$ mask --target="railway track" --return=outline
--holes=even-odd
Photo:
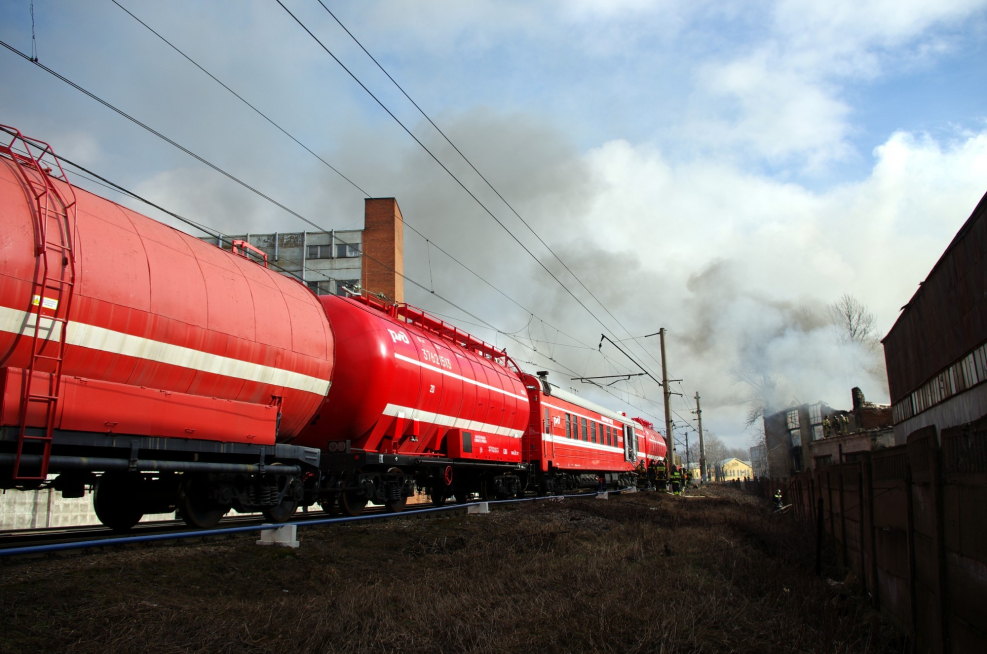
[[[205,536],[215,531],[233,527],[260,526],[268,522],[259,514],[226,516],[216,527],[205,529],[193,529],[179,519],[141,522],[136,525],[127,534],[121,534],[101,525],[86,525],[65,527],[13,530],[0,533],[0,553],[8,549],[39,545],[104,540],[110,544],[113,540],[135,536],[152,535],[195,531]],[[299,523],[331,517],[320,510],[308,513],[300,513],[290,522]],[[364,511],[364,515],[374,515],[386,512],[383,508],[374,507]]]
[[[122,535],[102,526],[79,526],[0,532],[0,561],[12,556],[31,556],[57,551],[129,544],[139,542],[167,542],[180,539],[220,537],[277,528],[283,525],[273,525],[258,514],[226,516],[217,527],[206,529],[191,529],[181,520],[152,521],[139,523],[128,533]],[[382,507],[372,507],[356,517],[335,517],[321,511],[297,514],[287,525],[305,526],[313,524],[334,524],[395,517],[424,517],[439,513],[465,511],[471,506],[486,504],[491,507],[538,500],[597,497],[597,492],[574,494],[446,505],[442,507],[425,504],[411,505],[401,513],[393,513]],[[609,491],[618,494],[625,491]]]

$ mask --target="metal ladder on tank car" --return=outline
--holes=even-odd
[[[77,208],[75,192],[55,154],[47,143],[24,137],[16,128],[0,125],[1,130],[13,138],[5,145],[0,144],[0,153],[10,157],[34,198],[34,210],[37,265],[31,305],[28,311],[23,334],[31,338],[31,359],[26,371],[21,393],[18,437],[13,479],[20,481],[44,481],[47,477],[61,385],[61,375],[75,280],[75,257],[72,245]],[[44,435],[27,434],[29,410],[32,405],[44,405]],[[26,454],[37,454],[40,448],[41,465],[22,469],[22,457]],[[42,161],[47,154],[58,171],[54,176],[52,168],[43,166]],[[65,183],[68,197],[58,190],[55,180]],[[38,389],[34,378],[36,373],[45,377]]]

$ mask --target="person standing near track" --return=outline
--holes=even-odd
[[[670,478],[671,479],[672,491],[674,495],[679,495],[681,489],[682,475],[679,467],[672,464],[670,464],[672,471]]]

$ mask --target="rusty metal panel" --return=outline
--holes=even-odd
[[[911,300],[884,340],[885,351],[891,399],[895,403],[983,342],[987,331],[987,275],[982,274],[987,266],[987,195],[985,195]]]

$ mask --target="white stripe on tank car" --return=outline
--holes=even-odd
[[[78,322],[69,322],[66,337],[66,344],[74,346],[161,363],[242,380],[284,387],[325,396],[330,388],[331,381],[279,368],[249,362],[153,340]],[[36,314],[0,306],[0,331],[24,335],[35,327]],[[42,317],[40,337],[60,338],[61,324]]]
[[[521,439],[524,430],[513,430],[506,427],[467,420],[450,416],[402,406],[393,404],[388,404],[383,411],[383,415],[398,417],[400,413],[402,418],[453,428],[482,432],[489,434],[505,436],[515,439]]]
[[[555,437],[554,435],[542,433],[543,441],[550,442],[560,445],[568,445],[623,455],[624,451],[622,448],[596,443],[574,439],[562,436]]]
[[[527,401],[527,397],[514,394],[503,389],[495,387],[471,378],[465,377],[450,371],[439,368],[410,357],[394,352],[395,358],[439,373],[479,387],[485,388],[514,398]]]

